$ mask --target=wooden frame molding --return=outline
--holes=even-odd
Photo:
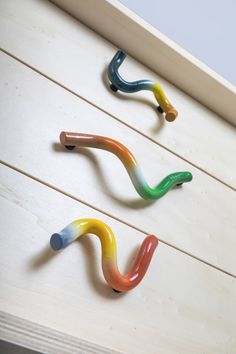
[[[52,0],[52,2],[75,17],[145,65],[215,112],[236,126],[236,87],[230,83],[168,38],[152,26],[121,4],[116,0],[89,0],[85,1],[81,0]]]
[[[53,354],[61,353],[62,354],[72,353],[83,354],[83,353],[90,354],[119,354],[120,352],[112,350],[76,337],[63,333],[22,318],[10,314],[2,311],[0,311],[0,338],[5,341],[9,342],[28,349],[39,351],[44,353]]]

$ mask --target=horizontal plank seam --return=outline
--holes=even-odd
[[[61,189],[26,172],[0,159],[0,163],[5,166],[39,183],[60,193],[61,194],[87,206],[123,224],[145,235],[149,235],[150,234],[146,231],[135,226],[99,208],[81,199],[76,197],[69,193],[64,191]],[[227,275],[236,278],[236,275],[233,274],[204,260],[170,243],[163,240],[158,237],[159,241],[164,244],[200,262],[226,274]]]
[[[62,88],[68,92],[81,99],[92,106],[124,125],[150,141],[155,144],[164,149],[178,158],[184,161],[195,168],[206,174],[210,177],[234,191],[236,191],[236,188],[235,188],[219,178],[207,171],[202,168],[184,157],[160,143],[156,141],[152,138],[130,125],[122,120],[116,116],[110,113],[104,109],[98,106],[94,103],[90,101],[86,98],[80,95],[71,89],[62,84],[29,64],[7,51],[0,47],[0,51],[1,51],[15,60],[26,66],[38,74]]]

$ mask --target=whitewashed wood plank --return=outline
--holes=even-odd
[[[37,324],[36,322],[29,321],[5,312],[0,311],[0,337],[4,338],[4,342],[0,341],[0,348],[4,354],[38,354],[42,353],[49,354],[113,354],[121,354],[121,352],[114,351],[110,348],[106,348],[92,342],[86,341],[78,337],[71,336],[62,332],[56,331],[51,328]]]
[[[236,118],[234,113],[236,109],[236,102],[235,98],[236,90],[235,86],[215,72],[205,64],[192,55],[144,20],[117,0],[99,0],[95,2],[92,0],[82,1],[84,0],[50,0],[72,15],[117,46],[122,48],[144,64],[180,88],[224,118],[236,125]],[[222,106],[222,97],[224,97],[224,106]],[[169,21],[168,14],[163,14]]]
[[[157,233],[160,239],[224,270],[235,275],[236,269],[234,250],[236,249],[236,231],[235,208],[236,194],[232,190],[151,142],[120,123],[107,117],[104,113],[81,100],[6,55],[2,54],[0,58],[1,67],[4,69],[1,78],[1,89],[0,93],[1,107],[0,154],[1,159],[54,186],[139,229],[151,233]],[[165,176],[174,171],[189,170],[193,175],[193,181],[173,190],[153,204],[142,200],[136,193],[123,166],[115,156],[104,151],[88,149],[69,151],[59,144],[59,135],[62,130],[105,135],[124,143],[136,156],[148,182],[153,186]]]
[[[55,253],[49,249],[49,236],[74,219],[81,217],[94,217],[102,220],[110,225],[117,237],[119,265],[122,271],[126,268],[145,235],[45,186],[6,167],[0,166],[1,178],[1,211],[0,216],[1,238],[0,257],[1,261],[0,272],[1,283],[0,302],[0,310],[19,317],[70,335],[129,354],[159,353],[233,353],[235,348],[236,305],[235,301],[236,291],[236,280],[160,242],[148,272],[141,284],[134,290],[122,295],[114,293],[105,283],[101,272],[99,244],[92,235],[74,243],[59,253]]]
[[[106,75],[106,68],[117,49],[113,45],[48,2],[27,0],[20,1],[12,0],[1,2],[0,17],[0,46],[85,98],[105,111],[131,126],[171,151],[231,186],[236,188],[236,166],[234,157],[236,152],[235,135],[235,129],[227,122],[176,88],[166,81],[131,58],[127,58],[121,69],[122,75],[128,80],[133,80],[146,78],[156,80],[162,84],[170,100],[180,112],[179,118],[172,124],[163,122],[163,118],[157,116],[156,105],[151,94],[142,92],[132,95],[112,93],[108,86]],[[224,97],[222,97],[222,105],[224,105]],[[182,75],[189,75],[183,72]]]

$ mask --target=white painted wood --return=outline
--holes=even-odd
[[[236,152],[235,137],[235,129],[227,122],[209,110],[133,59],[128,57],[121,68],[122,75],[128,80],[133,80],[145,78],[158,80],[163,86],[170,100],[180,112],[178,119],[173,123],[165,123],[162,118],[157,116],[155,101],[151,94],[142,92],[132,95],[112,93],[108,86],[106,75],[106,69],[117,48],[89,29],[47,1],[22,0],[19,4],[17,0],[1,1],[0,16],[0,46],[11,53],[44,73],[92,103],[140,132],[154,141],[231,186],[236,188],[236,166],[234,157]],[[216,89],[199,77],[192,76],[194,80],[202,86],[201,93],[207,88],[208,94],[212,93],[221,106],[225,109],[227,98],[222,92],[222,99],[217,98]],[[178,65],[178,70],[174,67],[175,73],[188,81],[192,88],[191,74],[186,67],[184,71]],[[153,57],[158,64],[161,58],[169,59],[159,49]],[[104,1],[98,1],[96,6],[101,6],[100,10],[95,11],[97,17]],[[90,2],[77,2],[85,8]],[[233,104],[228,107],[233,112],[235,111]],[[156,49],[147,42],[150,48]],[[110,20],[108,15],[105,22]],[[139,41],[141,37],[136,35]],[[166,66],[168,72],[170,66]]]
[[[109,40],[125,50],[143,63],[192,96],[196,99],[227,119],[235,125],[236,123],[235,113],[236,109],[236,87],[226,80],[174,42],[168,38],[118,1],[114,0],[99,0],[95,2],[92,0],[70,0],[66,1],[60,0],[53,0],[51,1],[64,9]],[[163,14],[166,18],[168,22],[168,14]]]
[[[3,354],[38,354],[40,353],[51,354],[117,354],[121,353],[110,349],[108,349],[92,342],[86,341],[78,337],[74,337],[52,329],[48,327],[39,325],[35,322],[29,321],[13,315],[9,313],[0,311],[0,338],[4,338],[5,343],[0,342],[0,350],[4,350]],[[7,343],[14,343],[15,345],[10,345]]]
[[[0,61],[3,71],[1,78],[1,111],[0,156],[2,160],[96,207],[118,219],[148,233],[155,233],[163,240],[215,266],[235,275],[236,271],[235,255],[236,243],[236,232],[235,207],[236,195],[232,190],[131,130],[122,124],[108,117],[104,113],[72,95],[63,89],[4,54],[1,54]],[[171,191],[161,199],[151,204],[140,199],[133,187],[123,166],[115,156],[104,151],[91,149],[68,151],[59,144],[59,135],[62,130],[89,133],[108,136],[124,143],[136,156],[148,182],[154,185],[171,172],[189,169],[193,174],[193,181]]]
[[[60,229],[66,224],[79,217],[96,217],[109,224],[117,236],[119,265],[122,271],[126,268],[145,235],[43,185],[6,167],[0,166],[1,180],[1,208],[0,219],[1,237],[0,257],[1,261],[0,272],[1,285],[0,300],[0,310],[7,313],[63,333],[61,346],[73,344],[73,340],[65,342],[68,335],[129,354],[176,353],[217,353],[234,353],[236,346],[235,336],[236,316],[236,280],[164,244],[160,243],[154,256],[149,271],[140,285],[134,290],[122,295],[114,293],[105,283],[101,272],[99,242],[92,236],[84,237],[59,253],[55,253],[49,249],[50,234]],[[53,339],[48,338],[51,332],[41,328],[38,335],[45,336],[45,345],[50,344],[53,349]],[[35,339],[35,333],[30,325],[28,331],[31,341]],[[24,332],[28,333],[26,323]],[[22,324],[18,333],[19,339]]]

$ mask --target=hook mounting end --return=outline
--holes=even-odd
[[[117,293],[121,293],[122,292],[117,290],[113,288],[112,289],[113,291]]]
[[[170,122],[174,121],[177,117],[178,116],[178,112],[174,109],[172,109],[167,112],[166,113],[165,119],[169,122]]]
[[[115,84],[110,84],[110,87],[113,92],[117,92],[118,90],[116,86],[113,85]]]
[[[74,146],[68,145],[64,145],[66,149],[71,150],[72,150],[76,147]]]
[[[163,108],[162,110],[161,106],[158,106],[157,108],[158,112],[162,114],[163,112],[164,114]]]
[[[62,238],[59,233],[54,233],[51,237],[50,241],[50,245],[53,250],[57,251],[63,248],[63,242]]]

